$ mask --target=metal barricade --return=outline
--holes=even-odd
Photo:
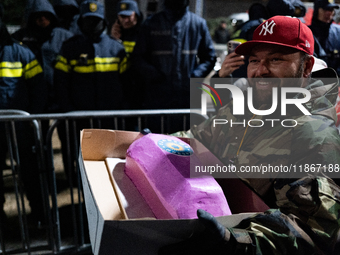
[[[46,178],[46,169],[44,157],[43,144],[39,124],[36,120],[30,119],[21,120],[22,117],[29,117],[29,113],[18,110],[0,110],[0,115],[11,118],[3,125],[4,130],[1,130],[5,136],[9,158],[10,170],[7,176],[5,172],[4,178],[12,178],[18,217],[18,236],[20,240],[16,242],[9,243],[9,250],[13,250],[13,252],[25,252],[29,253],[36,248],[31,245],[31,241],[28,224],[26,210],[27,212],[27,207],[25,203],[23,181],[21,175],[26,169],[23,168],[21,162],[21,155],[19,155],[18,143],[22,143],[22,138],[18,139],[18,132],[23,131],[16,128],[18,123],[14,120],[10,119],[14,116],[18,117],[17,121],[30,122],[29,126],[32,127],[32,136],[34,136],[34,142],[31,147],[27,148],[35,151],[37,165],[39,174],[39,181],[41,192],[43,196],[40,202],[43,205],[42,208],[47,208],[48,202],[48,194]],[[2,218],[2,222],[0,231],[1,245],[1,250],[3,254],[6,254],[6,246],[5,239],[8,235],[7,229],[14,226],[7,226],[8,223]],[[38,245],[41,246],[49,246],[49,237],[46,243]],[[48,212],[45,209],[44,213],[47,217]],[[1,144],[3,150],[5,145],[6,144]],[[0,162],[1,164],[5,162]]]
[[[9,110],[0,111],[0,124],[4,121],[6,128],[6,136],[12,151],[9,156],[13,172],[12,176],[15,181],[16,206],[18,211],[19,226],[21,239],[8,245],[3,236],[7,234],[0,230],[1,246],[1,254],[16,254],[20,253],[37,254],[92,254],[88,232],[86,211],[84,205],[79,169],[77,160],[79,151],[79,130],[84,127],[83,121],[89,122],[87,128],[107,128],[117,130],[125,130],[127,121],[134,126],[137,132],[147,127],[144,120],[149,117],[158,117],[161,133],[166,133],[166,121],[169,116],[181,116],[184,130],[189,129],[188,122],[189,118],[196,123],[200,123],[209,117],[203,116],[199,112],[188,109],[170,109],[168,110],[130,110],[108,111],[86,111],[51,114],[29,114],[21,111]],[[35,142],[34,149],[39,163],[40,181],[44,196],[42,201],[45,209],[46,221],[40,229],[44,234],[40,234],[37,239],[30,234],[31,230],[27,223],[27,216],[25,208],[24,193],[19,174],[20,162],[16,143],[10,143],[16,137],[15,126],[16,121],[30,121],[34,129]],[[56,161],[57,155],[62,162],[63,173],[56,172]],[[61,143],[61,150],[56,151],[54,143],[56,139]],[[66,203],[60,199],[61,195],[69,202]],[[63,177],[61,186],[59,175]],[[7,131],[7,126],[13,127]],[[64,156],[62,161],[60,155]],[[61,187],[66,183],[66,187]]]

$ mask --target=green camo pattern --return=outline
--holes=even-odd
[[[288,110],[288,115],[283,117],[276,113],[271,116],[254,116],[249,111],[243,116],[233,116],[232,111],[232,102],[219,110],[217,116],[193,128],[187,132],[177,133],[177,135],[194,137],[202,142],[208,148],[225,164],[234,163],[237,168],[247,165],[251,166],[263,164],[279,165],[322,164],[340,164],[340,138],[334,123],[336,119],[334,107],[337,95],[337,85],[323,85],[319,80],[308,86],[313,98],[305,106],[313,115],[305,116],[293,109]],[[228,229],[233,237],[229,241],[229,254],[340,254],[340,188],[328,177],[323,174],[308,174],[300,179],[293,176],[285,178],[276,173],[263,179],[250,175],[242,179],[246,182],[262,197],[265,202],[273,208],[263,213],[254,214],[254,216],[243,221],[235,228]],[[273,128],[270,123],[266,123],[262,128],[246,127],[238,125],[230,128],[230,124],[213,126],[213,119],[225,119],[241,123],[243,119],[250,120],[251,118],[258,119],[295,119],[298,124],[294,127],[284,128],[277,121]],[[285,125],[290,125],[288,120]],[[254,121],[252,125],[257,125]]]

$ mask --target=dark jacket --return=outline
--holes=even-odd
[[[142,25],[134,52],[135,55],[134,64],[136,72],[142,77],[141,80],[145,93],[144,107],[149,108],[190,108],[190,77],[206,77],[214,67],[216,56],[212,40],[205,20],[189,11],[187,7],[185,14],[179,19],[174,17],[170,11],[165,10],[148,18]]]
[[[137,14],[137,24],[131,28],[129,29],[125,29],[121,28],[121,36],[120,40],[121,40],[127,54],[128,59],[129,58],[133,51],[137,40],[141,25],[143,21],[143,15],[140,11],[138,16]]]
[[[55,67],[55,84],[58,97],[63,111],[88,110],[115,110],[124,108],[124,101],[122,93],[121,73],[125,72],[126,66],[126,54],[123,46],[114,39],[103,33],[97,41],[93,41],[83,35],[77,35],[66,41],[63,45]]]
[[[5,24],[0,22],[0,34],[1,38],[0,47],[0,64],[1,68],[0,81],[0,109],[17,109],[33,113],[37,113],[42,112],[46,102],[44,95],[46,94],[46,87],[44,86],[42,69],[32,52],[27,48],[13,41],[7,31]]]
[[[124,46],[127,57],[127,69],[125,75],[125,79],[129,86],[123,87],[124,92],[124,96],[126,99],[126,104],[129,109],[137,109],[141,108],[142,100],[141,95],[143,91],[139,83],[139,79],[136,76],[135,71],[131,68],[133,60],[133,54],[141,25],[143,21],[143,16],[140,11],[137,20],[137,24],[133,27],[129,29],[125,29],[121,28],[121,37],[120,39],[123,46]],[[133,89],[134,93],[130,93]]]
[[[73,36],[73,34],[65,29],[57,27],[58,21],[54,10],[51,4],[46,0],[36,0],[28,3],[27,10],[28,13],[26,26],[13,34],[12,37],[28,46],[35,55],[43,67],[45,82],[49,90],[47,95],[49,104],[47,107],[46,111],[55,111],[57,107],[55,100],[53,84],[53,69],[56,58],[61,48],[63,42],[67,39]],[[40,12],[44,12],[48,15],[51,21],[50,26],[45,29],[42,29],[35,24],[35,15]]]
[[[215,30],[214,35],[214,41],[219,44],[224,44],[228,42],[230,38],[230,34],[229,34],[228,30],[221,27],[219,27]]]
[[[319,58],[324,60],[327,64],[327,65],[335,70],[339,77],[340,71],[340,58],[339,54],[340,48],[340,26],[332,22],[328,23],[323,22],[318,19],[318,11],[321,6],[322,1],[315,1],[312,22],[309,27],[312,31],[315,39],[314,55]]]
[[[309,26],[313,33],[316,42],[314,51],[316,56],[322,59],[326,62],[328,66],[336,70],[338,75],[340,75],[340,57],[339,53],[340,49],[340,25],[332,23],[325,23],[320,21],[314,16],[312,20],[312,24]]]
[[[306,8],[303,2],[299,0],[269,0],[266,7],[270,18],[271,17],[278,15],[286,15],[296,17],[304,17],[306,13]]]

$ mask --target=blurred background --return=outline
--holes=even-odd
[[[266,5],[269,0],[237,0],[239,1],[231,0],[190,0],[190,10],[206,19],[212,36],[214,31],[217,28],[221,20],[225,20],[227,23],[227,28],[232,33],[236,27],[248,20],[248,8],[254,3],[258,2]],[[6,10],[4,18],[4,22],[9,26],[11,32],[13,32],[19,28],[23,23],[26,3],[31,0],[1,0]],[[163,0],[135,0],[138,2],[139,6],[145,17],[162,10]],[[116,19],[116,8],[118,0],[97,0],[105,4],[106,12],[106,18],[111,25]],[[311,21],[313,10],[313,2],[302,0],[307,9],[306,15],[304,18],[307,25],[309,25]],[[334,22],[339,23],[340,19],[339,11],[337,11]],[[333,2],[340,3],[340,0]],[[83,0],[77,0],[79,3]]]

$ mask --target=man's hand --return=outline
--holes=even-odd
[[[224,78],[224,77],[228,77],[231,73],[237,69],[242,65],[245,64],[243,55],[239,55],[234,52],[229,54],[225,57],[225,58],[221,66],[221,68],[219,71],[219,77]]]
[[[121,26],[118,22],[118,20],[116,20],[111,29],[111,36],[115,38],[117,40],[119,40],[121,37]]]
[[[221,254],[225,255],[226,251],[227,241],[229,238],[230,233],[226,230],[224,226],[217,222],[214,216],[207,212],[200,209],[196,212],[200,221],[205,227],[204,231],[202,233],[195,235],[184,241],[162,247],[159,251],[158,255],[201,255],[212,254],[217,255]]]

